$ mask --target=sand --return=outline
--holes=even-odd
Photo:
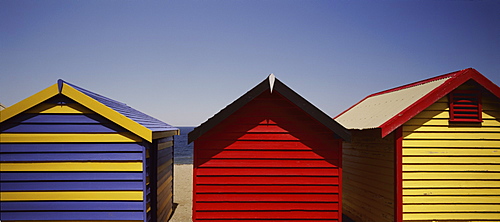
[[[192,174],[193,164],[185,164],[183,165],[174,165],[174,205],[177,204],[174,212],[169,222],[185,222],[192,221],[191,217],[192,213]]]

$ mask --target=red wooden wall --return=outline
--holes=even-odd
[[[341,139],[335,139],[334,133],[277,92],[265,91],[195,141],[194,146],[194,162],[193,221],[209,220],[214,221],[266,220],[323,221],[341,221]]]

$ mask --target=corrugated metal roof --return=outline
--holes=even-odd
[[[368,96],[342,113],[334,119],[348,129],[367,129],[380,128],[382,137],[386,136],[419,113],[467,81],[472,80],[479,84],[494,95],[500,98],[500,88],[476,70],[472,68],[468,68],[402,86],[376,93]]]
[[[446,77],[444,78],[405,88],[389,92],[368,97],[353,107],[336,118],[335,120],[348,129],[368,129],[377,128],[390,119],[395,116],[430,92],[438,87],[451,77]]]
[[[145,127],[149,129],[153,132],[178,130],[178,129],[162,121],[150,116],[135,109],[129,106],[124,103],[111,99],[101,95],[82,88],[67,82],[63,81],[66,84],[70,86],[84,94],[92,98],[110,108]]]

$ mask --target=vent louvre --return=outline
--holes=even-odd
[[[450,95],[450,101],[449,105],[450,111],[450,117],[449,122],[482,122],[482,113],[480,93],[479,91],[467,90],[454,90]]]

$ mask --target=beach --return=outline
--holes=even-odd
[[[174,204],[176,207],[174,212],[169,222],[182,222],[191,221],[192,207],[192,174],[193,164],[174,164]]]

